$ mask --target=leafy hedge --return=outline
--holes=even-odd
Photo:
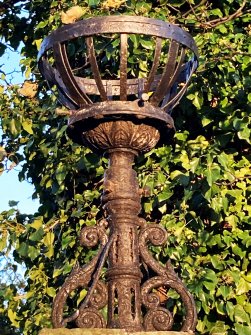
[[[15,208],[0,213],[1,240],[0,249],[2,255],[13,253],[14,260],[25,267],[25,287],[18,288],[17,284],[5,285],[3,278],[0,287],[0,308],[5,334],[14,333],[35,335],[42,328],[51,326],[50,316],[52,299],[77,260],[82,264],[91,259],[95,251],[83,250],[78,246],[78,236],[82,226],[95,224],[103,218],[99,203],[102,190],[102,177],[108,161],[104,158],[100,158],[87,149],[73,143],[66,137],[66,118],[55,115],[56,99],[48,91],[36,68],[37,51],[44,36],[67,20],[72,20],[67,10],[75,6],[81,6],[75,14],[82,17],[122,13],[155,17],[179,24],[193,34],[199,48],[200,65],[186,96],[173,112],[177,131],[170,144],[156,149],[138,158],[135,166],[141,186],[148,186],[150,195],[142,199],[143,215],[148,221],[160,223],[167,229],[169,236],[167,247],[162,250],[156,249],[156,257],[164,261],[170,258],[173,265],[196,299],[199,320],[196,334],[249,335],[251,326],[251,250],[251,146],[251,10],[249,1],[230,0],[216,1],[179,0],[141,1],[96,0],[82,1],[36,0],[31,2],[15,1],[0,2],[2,41],[0,45],[0,53],[4,53],[8,45],[15,49],[23,41],[21,66],[28,80],[21,88],[10,83],[2,72],[2,81],[7,80],[0,88],[0,111],[3,134],[0,149],[1,173],[10,165],[24,163],[18,178],[29,180],[35,187],[34,198],[38,197],[42,205],[34,215],[21,214]],[[132,71],[138,63],[137,71],[143,76],[146,71],[147,57],[141,50],[142,41],[133,40],[132,45],[134,55],[131,60]],[[106,51],[116,55],[115,47]],[[18,151],[23,146],[23,154]]]

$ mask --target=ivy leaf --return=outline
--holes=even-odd
[[[98,5],[100,2],[100,0],[88,0],[88,4],[90,7],[94,7]]]
[[[250,319],[248,315],[245,311],[243,307],[239,305],[237,305],[236,307],[235,305],[234,312],[234,317],[236,321],[236,322],[245,323],[250,323]]]
[[[36,230],[41,228],[43,224],[43,217],[42,216],[34,218],[33,222],[30,224],[30,227],[35,228],[33,229],[37,229]]]
[[[18,328],[19,326],[19,322],[17,320],[17,313],[11,309],[8,309],[8,316],[13,326],[14,326]]]
[[[174,193],[168,190],[166,190],[162,192],[157,196],[159,197],[157,197],[159,202],[162,202],[170,198],[173,194]]]
[[[205,172],[205,175],[207,179],[207,181],[209,185],[209,186],[213,186],[214,182],[218,180],[220,176],[220,170],[219,166],[210,166],[210,164]]]
[[[40,254],[40,250],[37,248],[31,245],[28,247],[28,255],[32,261],[33,260],[36,259]]]
[[[74,22],[79,19],[83,16],[85,12],[84,8],[83,8],[79,6],[73,6],[65,12],[62,12],[61,15],[61,19],[62,23],[67,24],[73,23]]]
[[[10,200],[8,203],[9,206],[12,207],[16,207],[18,205],[19,201]]]
[[[15,138],[19,135],[20,131],[20,127],[21,125],[19,120],[17,119],[11,119],[9,124],[10,130],[11,133],[14,138]]]
[[[43,239],[43,242],[44,244],[47,248],[47,252],[44,254],[49,258],[51,258],[52,257],[54,253],[54,249],[53,245],[55,236],[53,232],[47,232]]]
[[[27,243],[22,242],[18,248],[16,249],[19,255],[24,256],[22,257],[27,257],[28,255],[28,251],[29,247]]]
[[[1,232],[0,245],[0,252],[1,252],[6,248],[7,244],[7,240],[8,236],[7,231],[3,231]]]
[[[231,291],[231,288],[229,286],[223,285],[224,286],[220,286],[219,289],[220,294],[222,295],[224,300],[226,300],[228,297]]]
[[[236,290],[236,295],[241,295],[246,293],[250,291],[251,289],[251,283],[248,282],[243,278],[242,277],[238,283]]]
[[[44,234],[44,231],[42,227],[41,228],[37,230],[32,234],[29,236],[29,240],[34,241],[40,241],[42,238]]]
[[[53,298],[54,297],[56,296],[56,291],[54,287],[47,287],[46,292],[49,296]]]
[[[242,324],[235,323],[235,328],[236,334],[241,335],[250,335],[250,326],[240,325]]]
[[[22,126],[24,130],[28,132],[29,134],[33,134],[32,124],[32,120],[26,120],[22,122]]]
[[[153,47],[153,42],[149,40],[141,39],[140,38],[139,42],[143,47],[147,49],[151,49],[152,51]]]

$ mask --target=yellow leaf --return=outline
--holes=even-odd
[[[19,325],[19,321],[18,323],[17,318],[16,312],[14,312],[10,309],[8,309],[8,316],[13,326],[17,327],[18,329]]]
[[[118,9],[121,5],[125,3],[125,0],[107,0],[102,3],[102,8],[104,9],[108,9],[113,8]]]
[[[37,230],[41,227],[42,227],[43,223],[43,217],[41,216],[34,219],[34,220],[30,225],[31,227]]]
[[[181,171],[177,170],[173,171],[170,175],[171,180],[172,180],[179,176],[183,174]]]
[[[48,247],[52,246],[54,241],[54,237],[55,237],[53,232],[48,232],[44,238],[43,239],[44,244]]]
[[[31,120],[27,120],[22,122],[23,129],[27,131],[29,134],[33,134],[32,126],[32,122]]]
[[[74,6],[65,12],[62,12],[61,15],[61,19],[62,23],[67,24],[73,23],[77,20],[79,19],[84,15],[85,11],[82,7],[78,6]]]
[[[54,297],[56,294],[56,292],[55,288],[51,287],[47,287],[46,292],[50,297]]]
[[[38,39],[34,41],[33,44],[35,44],[37,48],[37,50],[39,50],[41,46],[42,40],[43,39]]]
[[[48,232],[43,239],[43,242],[48,249],[48,251],[44,254],[49,258],[51,258],[53,256],[54,252],[54,247],[53,242],[54,244],[54,238],[55,236],[53,232]]]
[[[25,81],[23,85],[18,91],[18,93],[28,98],[32,98],[36,95],[38,87],[38,84],[33,82],[27,81]]]
[[[79,295],[79,297],[77,301],[77,305],[78,307],[80,303],[86,296],[87,292],[84,288],[83,291],[82,289]]]

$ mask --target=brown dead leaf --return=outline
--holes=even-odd
[[[218,104],[218,100],[220,100],[216,97],[213,97],[210,103],[210,105],[212,108],[216,108]]]
[[[160,300],[160,302],[161,304],[166,303],[166,302],[168,299],[167,289],[164,287],[160,287],[156,289],[156,292]]]
[[[4,148],[5,147],[0,146],[0,161],[3,161],[7,156],[7,154]]]

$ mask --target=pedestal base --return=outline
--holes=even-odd
[[[99,329],[95,328],[89,329],[82,329],[78,328],[72,329],[59,328],[55,329],[44,329],[40,331],[39,335],[128,335],[126,334],[135,335],[192,335],[195,333],[191,332],[186,332],[166,331],[160,331],[140,332],[136,332],[130,333],[126,331],[123,329]]]

